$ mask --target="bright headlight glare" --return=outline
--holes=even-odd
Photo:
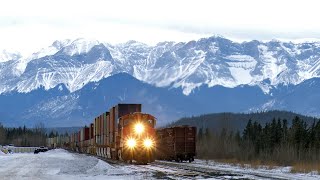
[[[130,148],[134,148],[136,145],[136,140],[132,138],[131,138],[127,140],[127,146]]]
[[[149,148],[151,148],[153,145],[153,141],[150,139],[145,139],[144,142],[144,147]]]
[[[139,134],[143,133],[144,129],[144,128],[143,124],[139,123],[137,123],[134,128],[135,132],[135,133]]]

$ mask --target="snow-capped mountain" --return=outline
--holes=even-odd
[[[112,45],[106,42],[83,39],[56,41],[50,46],[42,49],[27,57],[23,57],[18,53],[9,53],[5,51],[0,52],[0,97],[8,94],[23,93],[28,94],[36,93],[38,88],[47,91],[54,89],[66,91],[63,96],[51,97],[51,105],[46,102],[40,102],[28,110],[24,109],[29,115],[24,117],[33,118],[32,111],[45,111],[53,108],[53,104],[64,104],[63,101],[67,102],[65,107],[60,107],[61,112],[70,111],[86,108],[76,103],[85,93],[81,90],[91,83],[99,83],[105,79],[121,73],[126,73],[143,82],[156,88],[165,89],[169,91],[176,90],[175,94],[181,93],[183,101],[187,100],[201,106],[209,105],[200,101],[214,101],[215,99],[206,98],[211,93],[218,93],[209,97],[218,99],[228,98],[232,99],[233,93],[246,97],[248,92],[259,94],[257,102],[249,103],[245,105],[240,103],[232,103],[244,107],[240,108],[229,107],[230,103],[216,108],[226,107],[220,111],[245,111],[277,108],[291,110],[300,110],[286,105],[286,101],[281,97],[292,91],[286,87],[297,87],[305,81],[320,77],[320,42],[291,43],[274,40],[267,42],[254,41],[238,43],[219,36],[215,36],[188,42],[161,42],[153,46],[135,41],[129,41],[125,43]],[[193,108],[191,104],[188,108],[180,107],[180,115],[189,115],[184,112]],[[320,115],[320,108],[312,111],[311,115]],[[127,99],[120,94],[114,94],[120,100]],[[118,82],[105,87],[119,86],[122,82]],[[216,89],[212,87],[223,87],[224,91]],[[180,117],[178,113],[170,117]],[[257,92],[256,86],[260,89],[261,94]],[[209,108],[202,112],[209,112]]]
[[[78,39],[74,40],[56,41],[49,47],[41,50],[26,58],[16,55],[1,52],[2,61],[0,65],[0,93],[9,92],[15,90],[19,92],[29,92],[43,85],[48,90],[63,82],[71,92],[81,89],[86,83],[98,81],[109,76],[122,72],[128,73],[140,80],[159,87],[182,87],[184,94],[188,95],[197,87],[204,85],[212,86],[219,85],[232,88],[243,84],[258,85],[266,94],[272,88],[280,84],[298,84],[305,80],[320,76],[320,43],[316,42],[310,43],[295,43],[275,41],[265,42],[254,41],[237,43],[218,36],[204,38],[197,41],[191,41],[186,43],[164,42],[151,46],[134,41],[130,41],[126,43],[114,45],[93,40]]]

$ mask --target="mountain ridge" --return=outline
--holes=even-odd
[[[135,41],[113,45],[93,40],[78,39],[74,40],[55,41],[52,45],[26,58],[22,57],[4,62],[0,62],[0,93],[16,90],[20,92],[29,92],[37,88],[41,85],[49,89],[60,83],[65,83],[71,92],[81,89],[86,83],[98,81],[109,76],[122,72],[130,74],[140,80],[159,87],[183,87],[185,95],[189,95],[196,88],[204,84],[211,87],[218,85],[231,88],[246,84],[260,87],[265,93],[269,93],[271,89],[280,84],[298,84],[305,80],[320,76],[320,42],[304,43],[292,43],[277,41],[262,42],[254,40],[247,42],[238,43],[219,36],[207,37],[196,41],[184,42],[161,42],[154,46],[150,46],[146,44]],[[37,69],[32,68],[33,74],[28,76],[28,66],[32,66],[35,61],[39,61]],[[38,83],[30,83],[30,78]],[[89,80],[86,76],[93,76]],[[80,76],[85,73],[85,77]],[[264,82],[269,79],[269,83]]]

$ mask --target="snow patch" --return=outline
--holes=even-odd
[[[74,41],[63,48],[63,52],[68,55],[72,56],[75,55],[79,55],[84,53],[88,53],[93,47],[99,44],[99,41],[95,40],[88,40],[81,38],[75,40]]]
[[[250,73],[251,72],[243,68],[230,67],[229,69],[231,73],[231,74],[234,78],[238,84],[248,84],[252,81],[252,77]]]
[[[100,175],[107,174],[109,170],[109,169],[113,169],[114,168],[110,165],[100,160],[98,160],[98,162],[95,166],[88,170],[87,169],[87,173],[95,175]]]
[[[58,90],[60,91],[64,90],[63,89],[62,85],[59,85]]]
[[[17,52],[9,52],[6,50],[2,50],[2,53],[0,50],[0,63],[2,62],[6,62],[12,60],[16,60],[20,58],[21,58],[21,54]]]

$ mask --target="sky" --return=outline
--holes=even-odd
[[[319,19],[320,15],[319,4],[316,0],[304,0],[298,1],[276,0],[174,0],[56,0],[0,0],[0,50],[17,51],[23,54],[30,54],[50,45],[56,40],[83,38],[97,40],[113,44],[125,42],[129,40],[137,40],[152,45],[162,41],[188,41],[215,35],[220,35],[236,41],[261,40],[269,40],[276,39],[297,41],[303,39],[320,39],[320,26]]]

